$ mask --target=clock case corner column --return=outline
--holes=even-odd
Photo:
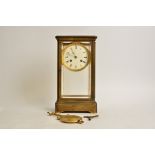
[[[57,99],[55,105],[55,112],[59,112],[59,105],[61,97],[61,73],[62,75],[61,68],[61,58],[60,60],[61,56],[61,50],[62,42],[56,35],[57,43]]]
[[[95,83],[96,79],[95,78],[96,72],[95,63],[96,65],[95,59],[96,61],[96,52],[95,54],[96,48],[96,40],[97,36],[95,39],[91,40],[91,53],[92,51],[91,56],[91,103],[92,103],[94,108],[93,111],[93,112],[97,112],[97,102],[95,100]]]

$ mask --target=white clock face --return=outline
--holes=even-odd
[[[75,71],[79,71],[85,68],[88,64],[90,58],[89,57],[89,52],[87,48],[82,45],[78,44],[72,44],[68,46],[63,50],[62,59],[63,65],[70,70]]]

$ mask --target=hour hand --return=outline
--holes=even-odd
[[[75,56],[70,53],[67,53],[68,56],[74,57]]]
[[[74,56],[75,56],[75,52],[74,54],[72,47],[71,50],[71,51]]]
[[[76,59],[77,57],[73,51],[72,52],[73,55],[70,55]]]

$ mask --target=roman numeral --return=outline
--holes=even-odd
[[[85,63],[87,63],[85,61],[81,60],[79,61]]]

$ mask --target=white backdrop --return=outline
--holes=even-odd
[[[0,27],[0,128],[155,128],[155,53],[155,27]],[[48,117],[46,114],[47,111],[53,111],[56,99],[56,83],[57,79],[56,74],[57,64],[56,62],[57,52],[55,35],[96,35],[99,37],[96,41],[96,100],[98,104],[98,112],[100,117],[88,122],[86,119],[84,124],[80,125],[76,124],[72,125],[68,124],[63,124],[59,122],[53,117]]]

